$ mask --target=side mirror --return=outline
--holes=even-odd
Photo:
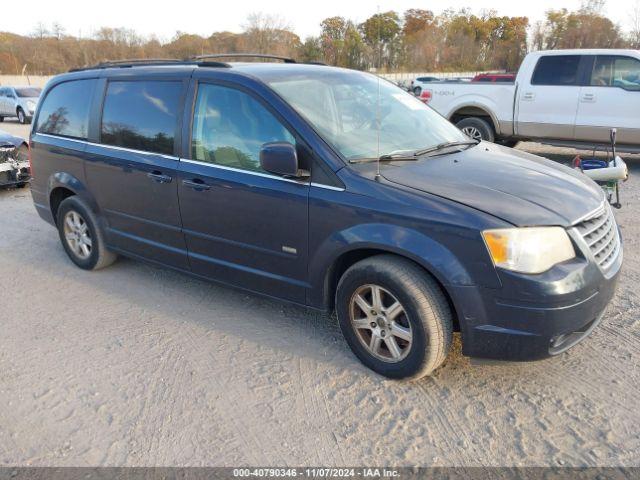
[[[295,146],[287,142],[270,142],[262,145],[260,152],[260,165],[265,171],[279,175],[299,178],[309,176],[308,172],[299,169],[297,154]]]

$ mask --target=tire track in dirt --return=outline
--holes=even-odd
[[[320,377],[318,362],[301,355],[298,361],[300,387],[305,399],[304,405],[306,417],[312,421],[319,434],[316,438],[320,441],[319,447],[325,454],[323,458],[319,455],[317,445],[314,450],[319,460],[318,465],[326,465],[328,459],[332,457],[332,465],[347,465],[342,448],[333,429],[333,420],[336,416],[331,414],[327,400],[322,391],[322,385],[318,386],[314,380]],[[327,335],[327,331],[331,322],[331,318],[325,315],[315,313],[305,312],[302,315],[301,327],[310,338],[317,339]],[[319,321],[326,327],[322,332],[318,328]],[[339,455],[339,459],[335,456],[336,449]],[[332,429],[329,433],[327,429]]]
[[[186,322],[182,322],[182,333],[189,344],[192,353],[187,361],[192,362],[194,358],[202,372],[208,372],[207,378],[214,383],[216,390],[220,395],[215,407],[221,410],[223,418],[227,419],[233,424],[233,433],[243,447],[242,453],[249,458],[248,465],[284,465],[285,463],[278,452],[272,448],[272,441],[259,426],[262,422],[255,422],[248,420],[241,410],[235,401],[244,398],[251,398],[251,395],[241,392],[236,382],[230,381],[223,385],[217,378],[216,359],[210,351],[202,347],[202,341],[197,341],[193,326]]]
[[[457,455],[455,459],[447,458],[447,464],[452,465],[473,465],[477,463],[477,459],[483,457],[475,452],[471,455],[468,448],[461,448],[460,443],[454,440],[462,434],[465,438],[466,444],[475,450],[475,445],[469,440],[467,429],[461,427],[455,428],[452,422],[448,417],[455,415],[455,412],[450,412],[445,406],[447,402],[447,398],[442,398],[443,392],[443,387],[438,382],[435,376],[418,380],[414,383],[423,394],[418,396],[421,400],[425,400],[429,407],[429,411],[433,412],[433,416],[436,420],[435,424],[436,430],[432,437],[444,440],[447,446],[446,450],[452,455]],[[438,397],[434,400],[434,394]]]

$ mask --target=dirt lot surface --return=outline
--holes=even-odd
[[[432,377],[411,383],[390,382],[365,369],[350,352],[334,319],[125,259],[103,271],[92,273],[79,270],[65,257],[55,230],[37,217],[27,189],[0,192],[0,283],[3,293],[0,306],[0,465],[112,466],[198,465],[442,465],[640,465],[640,317],[640,161],[634,160],[631,179],[623,188],[623,209],[616,213],[625,239],[625,264],[618,292],[603,321],[590,338],[558,358],[528,364],[485,364],[461,356],[458,342],[445,364]],[[566,161],[574,152],[527,143],[520,147]],[[0,128],[23,134],[26,129],[6,121]]]

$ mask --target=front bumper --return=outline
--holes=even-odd
[[[453,297],[460,324],[463,346],[463,354],[473,357],[515,361],[537,360],[562,353],[589,335],[599,322],[615,291],[623,257],[621,245],[618,257],[605,272],[594,263],[584,258],[577,258],[563,263],[540,275],[525,275],[501,271],[500,276],[503,287],[499,290],[472,286],[452,287],[450,291]]]
[[[28,162],[4,162],[0,164],[0,186],[20,184],[30,181],[30,168]]]

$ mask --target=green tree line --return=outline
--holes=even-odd
[[[161,42],[155,37],[144,37],[129,29],[119,28],[101,28],[86,39],[68,35],[58,23],[48,26],[40,24],[31,35],[23,36],[0,31],[0,74],[54,74],[107,60],[157,58],[186,58],[207,53],[228,53],[235,52],[270,53],[293,57],[301,61],[314,61],[357,69],[376,69],[380,71],[465,71],[497,70],[515,71],[528,50],[568,48],[640,48],[640,33],[635,30],[627,34],[602,14],[603,0],[586,0],[580,9],[571,12],[565,9],[548,11],[544,20],[531,24],[528,18],[501,16],[491,9],[475,13],[468,9],[446,11],[437,15],[430,10],[410,9],[400,14],[394,11],[378,13],[359,23],[337,15],[320,21],[321,33],[301,40],[281,18],[260,14],[250,15],[241,33],[215,32],[207,37],[178,31],[169,42]]]

